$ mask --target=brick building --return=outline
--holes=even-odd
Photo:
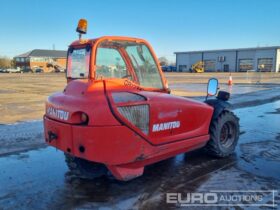
[[[36,69],[43,69],[44,72],[62,71],[66,69],[66,65],[67,51],[55,50],[46,50],[36,49],[31,51],[30,51],[20,55],[14,57],[15,62],[15,66],[20,68],[21,70],[26,71],[31,71],[32,69],[33,73]]]

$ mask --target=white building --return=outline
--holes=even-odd
[[[205,71],[228,71],[232,72],[247,71],[254,70],[252,71],[280,72],[280,46],[273,46],[271,47],[243,48],[237,49],[212,50],[200,51],[175,52],[176,56],[176,63],[177,71],[189,71],[192,65],[199,61],[203,61],[205,65]]]

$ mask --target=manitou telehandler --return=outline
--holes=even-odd
[[[230,111],[228,102],[229,96],[228,92],[220,91],[216,98],[212,99],[217,93],[218,83],[216,79],[209,79],[207,96],[213,96],[204,102],[197,101],[182,97],[171,95],[166,81],[154,52],[150,45],[144,39],[114,36],[107,36],[88,40],[81,37],[87,31],[87,20],[81,19],[78,25],[79,40],[75,41],[69,46],[67,61],[67,84],[64,90],[48,97],[46,104],[46,113],[44,117],[44,129],[45,139],[48,144],[64,152],[68,166],[73,171],[84,177],[94,177],[109,173],[119,180],[129,180],[142,175],[145,166],[171,157],[181,153],[204,147],[209,154],[219,157],[225,157],[233,153],[239,137],[239,119]]]

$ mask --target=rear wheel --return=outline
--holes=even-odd
[[[66,153],[64,153],[65,157],[65,161],[70,171],[75,175],[82,178],[92,179],[106,175],[108,171],[105,165],[89,161],[79,158],[72,156]]]
[[[210,139],[205,148],[208,154],[218,157],[225,157],[231,155],[234,151],[238,141],[239,137],[239,118],[232,113],[234,112],[227,111],[223,111],[216,120],[212,120],[210,127]]]

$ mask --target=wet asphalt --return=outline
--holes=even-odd
[[[219,207],[206,207],[202,209],[279,209],[280,198],[279,194],[280,186],[280,101],[275,102],[253,107],[238,109],[234,111],[240,117],[241,135],[235,153],[230,157],[222,159],[216,159],[205,154],[200,150],[180,155],[147,167],[143,176],[128,182],[120,182],[108,177],[103,177],[93,180],[80,179],[69,172],[65,164],[63,153],[53,148],[49,147],[4,156],[0,157],[0,209],[177,209],[181,206],[166,203],[166,193],[208,192],[210,190],[264,190],[263,196],[267,198],[265,203],[269,205],[273,202],[265,191],[275,190],[274,207],[251,207],[247,206]],[[189,209],[200,209],[203,207],[183,207]]]
[[[223,90],[231,93],[232,94],[243,94],[265,90],[271,89],[277,87],[279,87],[279,85],[275,84],[257,84],[259,85],[253,84],[236,84],[232,86],[230,86],[226,84],[219,84],[220,91],[221,90]],[[169,85],[172,91],[173,90],[179,90],[184,91],[187,93],[194,92],[198,92],[205,93],[206,91],[207,85],[205,84],[197,84],[175,83],[176,84],[171,84]]]

